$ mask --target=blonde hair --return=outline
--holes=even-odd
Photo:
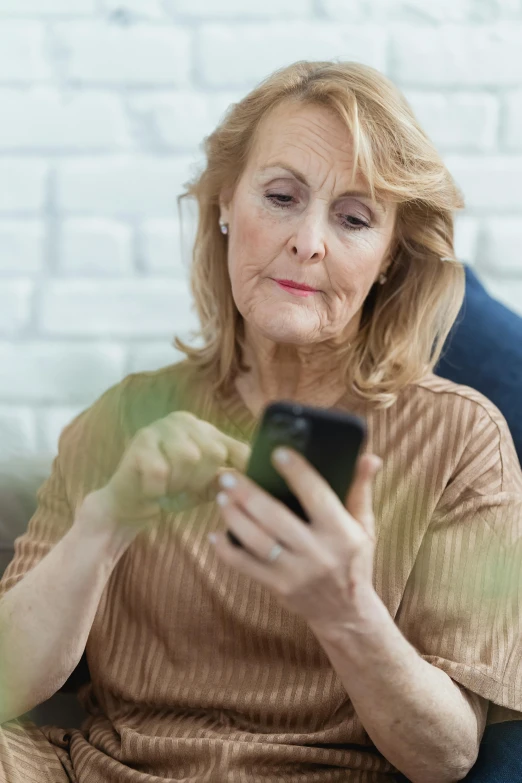
[[[217,128],[204,141],[207,163],[203,172],[189,183],[177,202],[191,196],[198,202],[199,216],[190,273],[191,287],[200,324],[201,345],[193,348],[175,337],[174,346],[186,353],[189,362],[207,379],[216,394],[228,393],[238,372],[248,370],[242,359],[243,321],[233,300],[227,265],[227,240],[219,230],[220,196],[225,190],[233,191],[245,168],[261,121],[273,109],[287,99],[331,109],[345,122],[354,144],[353,182],[359,170],[366,180],[372,196],[397,203],[395,232],[390,248],[390,264],[385,285],[374,284],[364,303],[359,331],[350,345],[341,347],[340,366],[344,369],[347,387],[356,395],[385,409],[394,403],[400,390],[433,370],[462,304],[465,287],[464,267],[454,256],[453,211],[465,207],[462,196],[434,146],[417,121],[408,102],[397,87],[376,69],[356,62],[318,62],[300,61],[275,72],[237,103],[231,105]]]

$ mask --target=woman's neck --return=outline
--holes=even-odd
[[[247,365],[251,368],[249,372],[240,374],[235,381],[236,389],[251,412],[257,416],[269,402],[284,399],[320,407],[329,407],[335,404],[346,391],[345,379],[340,375],[339,360],[323,346],[307,346],[303,349],[281,344],[250,344],[246,346],[244,355]]]

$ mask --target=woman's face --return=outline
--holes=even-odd
[[[395,221],[394,204],[379,205],[363,194],[365,187],[360,179],[350,188],[352,145],[342,121],[329,110],[320,107],[287,103],[278,107],[264,119],[248,164],[228,204],[221,200],[221,218],[229,224],[228,245],[228,265],[235,304],[249,326],[271,340],[303,345],[338,338],[357,331],[362,306],[371,287],[385,267]],[[315,290],[306,293],[281,284],[282,279],[306,285]]]

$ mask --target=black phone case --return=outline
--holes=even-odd
[[[301,505],[271,461],[271,453],[278,445],[286,445],[301,453],[306,459],[326,480],[343,503],[352,482],[358,457],[367,436],[367,427],[364,419],[340,410],[318,408],[280,400],[267,406],[256,434],[246,474],[267,492],[287,505],[289,509],[306,522],[310,521]],[[243,545],[231,531],[227,531],[228,539],[237,546]],[[280,424],[282,420],[289,422],[293,432],[285,432],[285,427]],[[298,425],[298,420],[306,422],[307,432],[304,425]]]

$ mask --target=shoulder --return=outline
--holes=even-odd
[[[108,441],[112,442],[123,441],[133,428],[138,428],[165,415],[171,410],[176,409],[176,403],[183,394],[187,383],[187,370],[183,362],[152,371],[147,371],[129,374],[108,388],[80,413],[63,429],[60,438],[59,449],[61,453],[73,446],[83,450],[82,443]]]
[[[129,374],[120,382],[121,410],[121,421],[127,435],[131,436],[139,429],[177,410],[192,410],[196,398],[204,391],[201,381],[196,378],[193,369],[187,359],[155,370]]]
[[[197,377],[187,360],[163,367],[157,370],[131,373],[104,391],[97,399],[74,418],[63,430],[60,439],[62,451],[71,443],[79,446],[85,439],[100,442],[107,440],[124,442],[138,430],[176,410],[192,410],[200,397],[208,397],[208,390],[205,384]]]
[[[522,492],[522,471],[516,452],[513,438],[506,420],[499,408],[483,394],[470,386],[463,385],[430,373],[410,387],[410,393],[421,407],[431,411],[431,415],[438,418],[438,426],[433,430],[438,432],[442,448],[453,449],[461,468],[467,465],[475,471],[480,472],[498,484],[498,491],[513,489],[518,492]]]
[[[454,382],[448,379],[429,373],[421,380],[412,385],[413,392],[428,405],[433,405],[450,410],[473,412],[476,421],[481,420],[489,423],[492,429],[500,430],[507,425],[505,417],[494,403],[482,393],[472,387]]]
[[[71,497],[82,497],[89,491],[103,485],[116,468],[123,452],[137,430],[165,416],[171,411],[181,408],[183,396],[188,385],[188,369],[183,361],[157,370],[129,374],[103,392],[96,400],[73,419],[61,432],[58,447],[60,471],[66,484],[67,494]]]

